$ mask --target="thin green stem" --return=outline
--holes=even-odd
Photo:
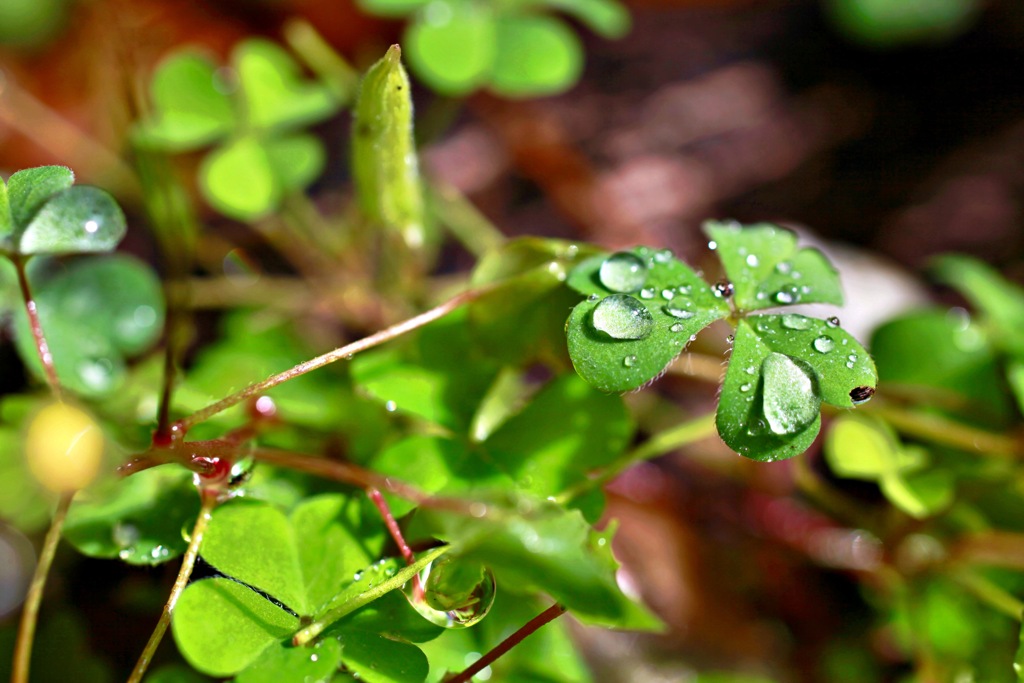
[[[273,387],[342,359],[348,359],[356,354],[391,340],[443,317],[465,304],[490,291],[490,286],[466,291],[441,304],[418,315],[361,339],[304,362],[264,380],[250,385],[200,410],[185,418],[178,423],[184,431],[251,397],[265,392]]]
[[[505,242],[505,236],[470,202],[455,187],[437,182],[426,184],[427,196],[438,216],[454,237],[473,254],[478,257],[499,246]]]
[[[61,532],[74,492],[63,494],[59,501],[43,544],[35,571],[25,601],[19,626],[15,648],[11,683],[28,683],[31,658],[35,630],[42,598],[48,575],[61,536]]]
[[[556,603],[535,617],[459,674],[446,679],[443,683],[469,683],[473,677],[479,673],[541,627],[565,613],[567,607]]]
[[[1017,621],[1021,621],[1024,616],[1024,602],[989,580],[976,573],[964,571],[953,574],[954,580],[982,601],[998,611]]]
[[[602,486],[616,477],[622,472],[637,463],[657,457],[710,436],[715,433],[715,415],[710,413],[683,423],[654,435],[609,465],[596,476],[571,487],[558,496],[559,502],[566,503],[595,488]]]
[[[419,574],[428,564],[449,551],[452,547],[447,545],[430,550],[412,564],[403,568],[386,580],[369,588],[365,591],[354,596],[336,608],[331,610],[320,619],[299,631],[291,638],[294,646],[303,646],[309,643],[331,625],[345,616],[379,598],[385,594],[400,587]]]
[[[142,652],[129,678],[127,683],[140,683],[170,623],[171,614],[192,573],[202,540],[209,523],[212,510],[216,504],[216,497],[212,495],[203,495],[201,508],[192,532],[189,544],[183,557],[181,567],[159,620],[150,638]]]
[[[938,415],[925,413],[900,407],[877,399],[860,408],[881,417],[902,433],[929,441],[973,452],[1000,457],[1014,457],[1024,452],[1024,446],[1019,440],[960,423]]]

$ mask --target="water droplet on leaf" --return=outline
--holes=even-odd
[[[595,329],[615,339],[643,339],[649,335],[653,327],[653,317],[649,310],[638,300],[626,294],[616,294],[607,297],[600,301],[594,309],[592,315],[592,324]]]
[[[781,322],[782,326],[789,329],[798,330],[805,330],[810,328],[812,323],[811,319],[801,315],[791,314],[782,315]]]
[[[835,316],[832,316],[826,319],[826,324],[830,327],[834,328],[839,326],[840,322],[839,318]]]
[[[834,347],[834,340],[830,337],[823,335],[816,338],[812,343],[813,348],[820,353],[829,353]]]
[[[634,355],[629,355],[623,358],[623,365],[626,367],[632,367],[638,358]]]
[[[655,298],[655,290],[652,288],[643,288],[640,292],[640,297],[647,300]]]
[[[671,249],[664,249],[655,253],[654,257],[654,261],[658,263],[667,263],[672,259],[674,255]]]
[[[817,417],[820,407],[820,399],[815,392],[814,383],[810,375],[790,357],[783,354],[773,352],[766,357],[762,365],[762,373],[764,382],[763,401],[763,412],[769,428],[773,433],[781,435],[795,433],[810,423]]]
[[[663,289],[661,293],[662,298],[666,300],[671,300],[675,296],[675,292],[670,289]]]
[[[745,259],[746,263],[749,267],[757,267],[759,264],[759,260],[757,256],[753,254],[749,254]]]
[[[665,313],[675,318],[682,319],[687,319],[693,317],[694,313],[685,309],[674,306],[667,306],[663,308]]]
[[[648,271],[647,267],[643,261],[635,255],[629,252],[618,252],[608,257],[602,264],[599,270],[599,280],[606,288],[614,292],[627,293],[639,291],[646,283]]]
[[[676,323],[669,327],[670,331],[678,333],[678,332],[682,332],[686,327],[680,323]]]

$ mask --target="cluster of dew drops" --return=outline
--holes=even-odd
[[[681,322],[695,316],[693,301],[689,297],[691,290],[689,284],[659,289],[647,286],[649,267],[655,263],[668,263],[673,257],[672,250],[656,251],[649,259],[643,259],[647,248],[639,248],[640,255],[630,252],[617,252],[605,259],[598,271],[598,279],[603,287],[614,293],[603,298],[596,294],[590,295],[589,300],[598,302],[592,313],[591,324],[595,330],[617,340],[639,340],[647,338],[652,332],[656,323],[649,307],[631,294],[638,294],[641,299],[647,301],[660,300],[665,302],[661,309],[668,319],[668,329],[675,333],[683,332],[687,327]],[[631,355],[624,357],[623,364],[629,368],[636,362],[636,356]]]

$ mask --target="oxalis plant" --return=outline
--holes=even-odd
[[[240,681],[588,681],[591,677],[560,614],[597,627],[658,631],[661,621],[620,589],[602,486],[627,468],[714,434],[741,456],[762,462],[791,458],[809,449],[822,427],[822,405],[850,409],[873,398],[878,378],[874,360],[835,318],[819,319],[785,310],[800,303],[842,304],[839,276],[821,251],[800,246],[794,233],[775,226],[709,221],[704,229],[721,264],[722,279],[711,283],[667,250],[645,247],[613,253],[582,243],[535,238],[506,241],[418,172],[412,139],[410,87],[396,45],[365,76],[353,107],[353,169],[359,217],[336,227],[297,194],[312,176],[307,154],[290,169],[278,125],[232,132],[225,98],[213,98],[219,128],[197,137],[203,104],[186,97],[141,121],[136,151],[156,241],[167,254],[163,283],[146,263],[112,252],[126,231],[117,203],[99,189],[75,186],[69,169],[49,166],[14,173],[0,191],[1,290],[23,364],[49,389],[5,398],[0,410],[5,517],[28,532],[49,524],[13,648],[13,682],[29,681],[29,669],[60,671],[58,661],[32,656],[34,642],[69,641],[66,632],[35,632],[46,579],[61,538],[85,555],[149,567],[176,561],[181,568],[129,679],[178,683],[231,676]],[[1011,502],[1016,441],[1000,434],[1022,402],[1024,295],[982,263],[950,256],[935,271],[981,311],[978,319],[922,310],[885,324],[874,336],[871,348],[892,391],[857,411],[832,412],[824,456],[835,477],[872,480],[898,515],[875,515],[805,469],[800,479],[808,498],[893,547],[894,561],[877,565],[874,583],[882,623],[900,631],[918,670],[939,680],[965,670],[1009,680],[1011,658],[983,657],[1006,645],[1004,625],[951,639],[928,624],[963,620],[950,606],[963,594],[1018,620],[1013,575],[990,576],[976,568],[988,557],[1010,566],[1016,554],[983,534],[1013,524],[979,489]],[[251,297],[257,275],[248,272],[208,289],[187,275],[199,262],[193,246],[201,237],[159,141],[225,144],[210,155],[204,188],[214,206],[251,222],[310,282],[318,313],[357,329],[351,303],[362,285],[392,309],[381,330],[316,356],[310,319],[296,312],[283,282]],[[682,417],[667,428],[640,430],[623,395],[657,380],[705,327],[722,320],[732,330],[716,414]],[[200,305],[198,292],[246,294],[226,307],[219,337],[180,369],[190,313]],[[272,180],[273,197],[241,207],[216,168],[241,150],[261,162],[252,171]],[[480,258],[467,280],[424,287],[443,227]],[[241,84],[245,92],[259,92],[258,72],[294,66],[264,45],[235,58],[255,66]],[[343,89],[306,85],[317,115],[344,102]],[[148,671],[168,630],[188,669],[170,663]],[[69,659],[77,680],[105,680],[95,659]],[[210,62],[177,58],[177,72],[215,78]],[[983,452],[1004,456],[971,469],[956,458]],[[270,111],[263,118],[291,129],[304,119]],[[336,288],[353,294],[340,302],[328,296]],[[265,217],[281,205],[287,220]],[[975,392],[984,408],[961,399]]]

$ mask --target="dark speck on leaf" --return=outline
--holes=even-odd
[[[851,390],[849,394],[851,399],[855,404],[862,403],[870,399],[876,391],[873,387],[865,386],[860,386]]]

